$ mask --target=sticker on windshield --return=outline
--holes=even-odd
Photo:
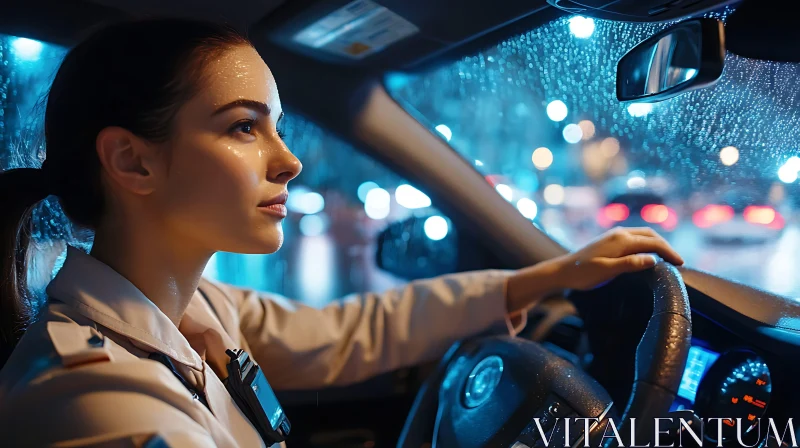
[[[415,25],[388,9],[369,0],[356,0],[331,13],[304,29],[294,36],[294,41],[306,46],[353,59],[362,59],[369,55],[379,52],[390,45],[420,31]]]

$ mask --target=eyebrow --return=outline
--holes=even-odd
[[[244,107],[266,115],[270,115],[271,111],[270,107],[266,104],[262,102],[253,100],[245,99],[239,99],[226,104],[220,107],[213,112],[212,116],[215,116],[231,109],[239,107]]]

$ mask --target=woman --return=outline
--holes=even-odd
[[[283,115],[276,85],[268,67],[244,36],[221,26],[177,20],[152,20],[120,24],[101,30],[69,52],[54,79],[45,114],[46,159],[41,169],[14,169],[0,174],[2,205],[2,333],[7,344],[18,344],[0,375],[0,445],[139,445],[159,441],[168,446],[263,446],[263,441],[224,388],[226,349],[242,348],[254,357],[275,389],[313,388],[351,383],[397,368],[438,358],[452,342],[506,321],[513,335],[524,323],[525,311],[542,297],[566,288],[589,289],[619,274],[648,268],[655,263],[653,252],[678,265],[683,262],[661,237],[646,229],[616,230],[574,253],[514,272],[474,272],[415,282],[400,290],[354,297],[319,310],[200,279],[205,265],[214,252],[273,253],[281,247],[287,184],[301,172],[301,165],[281,140],[279,121]],[[32,206],[50,194],[57,196],[70,220],[96,233],[90,255],[70,247],[65,264],[47,290],[49,302],[33,325],[26,309],[26,259]]]

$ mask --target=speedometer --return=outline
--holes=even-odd
[[[770,372],[766,362],[756,354],[748,351],[732,351],[721,356],[708,371],[698,387],[696,405],[696,413],[706,419],[723,419],[709,421],[706,436],[717,442],[718,433],[722,435],[722,441],[737,438],[737,421],[741,421],[742,432],[746,433],[753,429],[764,414],[770,402],[772,387]],[[720,433],[718,425],[723,426]]]

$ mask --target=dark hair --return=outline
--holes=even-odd
[[[28,248],[31,237],[31,213],[37,203],[52,194],[57,196],[66,215],[77,225],[91,229],[96,227],[104,213],[105,199],[101,186],[100,163],[94,146],[98,133],[108,126],[120,126],[150,141],[166,141],[171,134],[172,123],[179,108],[195,94],[202,84],[203,68],[208,61],[233,46],[250,44],[246,37],[228,26],[178,19],[158,19],[119,23],[99,30],[68,52],[56,75],[48,96],[44,124],[47,156],[41,169],[31,168],[11,169],[0,173],[0,322],[0,354],[16,345],[31,317],[31,300],[27,286],[27,266]]]

